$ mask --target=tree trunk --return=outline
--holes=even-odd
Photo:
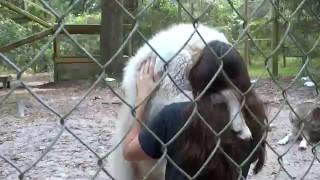
[[[104,64],[110,61],[110,59],[120,47],[122,43],[123,39],[123,12],[120,7],[115,1],[111,0],[101,0],[101,7],[102,11],[101,16],[101,25],[100,44],[101,58],[102,56],[101,63]],[[107,66],[106,71],[108,75],[113,77],[120,78],[122,74],[123,61],[122,50],[117,56],[117,58],[113,60],[113,62]],[[123,0],[118,0],[119,2],[123,3]]]

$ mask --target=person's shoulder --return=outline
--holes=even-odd
[[[191,103],[189,102],[183,102],[179,103],[175,103],[165,106],[162,111],[162,120],[161,122],[164,127],[165,127],[166,137],[166,142],[170,140],[178,131],[183,125],[185,121],[184,114],[185,116],[185,111],[188,106]]]
[[[165,111],[180,111],[180,110],[185,108],[186,107],[191,103],[189,102],[177,102],[179,103],[174,103],[167,105],[162,109]]]
[[[169,118],[176,117],[176,116],[181,114],[190,103],[191,102],[180,102],[178,103],[174,103],[167,105],[163,108],[161,113],[162,113],[163,116]]]

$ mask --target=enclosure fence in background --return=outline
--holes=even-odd
[[[49,111],[55,114],[60,119],[60,129],[58,133],[47,148],[42,153],[42,155],[26,168],[22,169],[17,166],[0,152],[0,158],[15,169],[19,174],[20,179],[25,178],[25,174],[31,171],[53,148],[63,133],[68,133],[71,135],[84,146],[98,159],[97,164],[99,168],[91,179],[95,179],[99,173],[103,172],[112,179],[114,179],[105,167],[105,161],[108,157],[123,142],[124,137],[107,152],[102,156],[98,155],[93,148],[88,145],[69,128],[67,119],[97,86],[100,82],[104,81],[105,75],[105,71],[117,58],[117,57],[124,49],[133,36],[137,36],[147,43],[154,52],[161,57],[153,47],[149,45],[147,39],[140,29],[140,25],[141,19],[149,8],[157,1],[155,0],[147,1],[147,4],[137,12],[133,13],[127,10],[125,6],[118,0],[113,0],[121,9],[123,13],[133,21],[134,25],[130,32],[126,37],[116,53],[103,64],[91,54],[73,37],[70,34],[66,28],[64,19],[80,0],[75,0],[63,14],[58,14],[45,0],[40,0],[41,4],[46,11],[56,17],[57,23],[55,27],[48,26],[49,30],[54,32],[47,42],[26,66],[20,67],[11,59],[0,51],[0,60],[15,71],[19,82],[30,94],[36,100],[44,106]],[[297,83],[301,76],[307,73],[312,80],[313,75],[309,71],[316,71],[309,66],[311,59],[311,55],[319,45],[320,36],[316,38],[313,45],[309,49],[305,49],[304,45],[299,42],[294,31],[292,20],[296,17],[298,12],[303,10],[307,12],[320,24],[320,17],[319,12],[315,12],[311,7],[307,6],[308,0],[302,0],[294,9],[290,14],[284,14],[279,7],[279,1],[273,0],[262,0],[246,17],[235,7],[232,0],[227,0],[232,10],[244,21],[243,26],[236,40],[232,43],[232,47],[236,47],[245,41],[249,41],[253,47],[264,60],[265,70],[248,91],[242,92],[234,85],[235,90],[242,96],[241,108],[247,108],[245,104],[245,96],[260,80],[262,76],[268,75],[272,81],[282,93],[283,101],[274,116],[270,117],[267,124],[263,124],[256,120],[265,131],[264,135],[254,149],[255,152],[267,136],[267,132],[271,123],[275,123],[276,119],[280,112],[285,106],[289,107],[291,111],[294,111],[292,104],[287,97],[287,93],[290,88]],[[65,114],[61,114],[51,107],[43,100],[21,79],[24,72],[37,61],[38,61],[45,52],[61,32],[62,32],[94,62],[99,66],[101,72],[95,81],[79,101],[70,111]],[[274,61],[278,61],[277,56],[283,45],[286,40],[290,40],[298,50],[305,58],[303,65],[292,81],[285,87],[278,81],[275,70],[277,65]],[[260,12],[267,1],[271,6],[273,13],[268,23],[260,27],[261,29],[273,23],[273,27],[282,20],[284,26],[281,34],[272,34],[272,48],[270,53],[265,53],[260,47],[252,35],[253,31],[250,28],[250,23],[255,15]],[[197,28],[203,17],[216,6],[218,2],[213,1],[209,1],[208,5],[200,15],[196,16],[183,4],[178,0],[175,2],[179,5],[183,12],[187,14],[191,22],[194,26],[194,31],[192,35],[197,34],[202,38]],[[150,174],[160,163],[165,158],[181,171],[189,179],[195,179],[207,164],[205,163],[193,177],[182,171],[175,162],[172,161],[166,152],[167,147],[183,132],[181,131],[167,143],[160,142],[165,150],[163,155],[149,172],[144,177],[146,180]],[[277,172],[284,171],[291,180],[295,178],[286,168],[282,159],[294,145],[290,145],[286,151],[282,153],[277,152],[268,142],[266,144],[268,149],[277,156],[280,167]],[[224,154],[230,162],[231,162],[241,171],[241,167],[249,160],[253,153],[243,162],[238,164],[218,145],[207,159],[211,159],[218,150]],[[320,162],[320,160],[317,156],[317,148],[318,144],[313,144],[312,149],[313,159],[310,163],[309,168],[303,173],[303,177],[307,176],[316,161]],[[137,107],[131,107],[110,83],[105,81],[108,88],[122,101],[123,105],[129,106],[134,116]],[[1,97],[0,102],[0,107],[6,106],[6,100],[18,88],[14,85],[5,96]],[[195,105],[194,114],[201,115],[197,110],[196,102],[204,93],[208,89],[209,84],[199,96],[194,98],[188,97]],[[209,129],[219,140],[221,135],[227,128],[220,132],[216,132],[210,128]],[[166,72],[164,75],[172,79],[170,73]],[[222,73],[226,76],[222,68],[216,73]],[[163,60],[166,67],[171,63]],[[1,5],[6,6],[6,1],[1,1]],[[150,131],[142,121],[139,122]],[[220,57],[216,57],[221,60],[227,53]],[[161,141],[152,131],[151,134]],[[210,84],[215,81],[215,76],[210,82]],[[206,124],[206,122],[202,117],[202,122]],[[228,77],[225,78],[232,84]],[[301,128],[298,135],[302,134]],[[179,50],[172,59],[180,52]],[[216,56],[215,52],[211,50],[214,55]],[[184,92],[177,86],[182,93]],[[223,66],[222,60],[220,66]],[[229,122],[228,126],[232,125]],[[181,50],[185,47],[181,47]],[[239,179],[243,178],[239,176]]]

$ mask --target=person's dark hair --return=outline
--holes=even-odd
[[[241,110],[244,118],[252,134],[252,140],[243,140],[239,138],[235,132],[231,130],[231,127],[227,128],[220,136],[220,140],[211,132],[209,128],[201,119],[199,115],[193,116],[190,123],[177,140],[177,145],[181,155],[182,160],[180,166],[191,176],[195,175],[210,155],[217,145],[219,147],[216,152],[205,168],[201,172],[197,179],[217,179],[230,180],[237,179],[240,171],[224,154],[221,149],[233,159],[237,164],[241,164],[249,155],[252,151],[256,150],[252,157],[248,161],[242,169],[242,175],[246,177],[251,163],[258,160],[254,169],[255,174],[262,168],[265,160],[265,139],[263,139],[261,144],[256,149],[255,147],[264,136],[265,130],[262,125],[265,124],[266,118],[265,111],[262,103],[258,98],[252,89],[243,97],[239,98],[239,101],[245,100],[246,107]],[[250,88],[251,84],[246,65],[237,50],[225,43],[218,41],[212,41],[204,49],[188,74],[194,97],[200,94],[217,72],[220,65],[218,58],[213,54],[211,50],[215,52],[218,57],[222,56],[231,48],[232,48],[221,60],[223,63],[223,69],[233,83],[240,91],[245,92]],[[187,120],[196,106],[199,113],[212,129],[219,133],[225,127],[230,120],[229,110],[226,97],[221,94],[221,90],[233,89],[221,72],[207,90],[201,98],[197,101],[197,105],[193,104],[187,107],[184,113],[185,120]]]

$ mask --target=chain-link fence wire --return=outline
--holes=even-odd
[[[112,179],[114,179],[105,167],[105,159],[119,147],[124,140],[125,136],[107,152],[102,156],[98,155],[93,148],[88,145],[67,126],[67,119],[97,86],[100,82],[104,81],[105,71],[109,66],[124,49],[134,35],[138,35],[164,63],[165,72],[158,83],[159,85],[166,76],[171,79],[176,86],[194,105],[192,113],[186,123],[173,138],[166,143],[162,141],[159,137],[148,128],[144,122],[136,118],[135,119],[155,137],[161,144],[164,151],[163,155],[144,177],[146,180],[155,168],[165,159],[174,166],[189,179],[196,179],[218,150],[238,169],[239,173],[238,179],[242,179],[242,166],[246,164],[261,145],[266,138],[269,125],[275,122],[280,112],[287,106],[303,122],[304,120],[294,110],[293,103],[289,101],[287,93],[290,88],[297,83],[302,74],[306,72],[312,80],[313,78],[309,65],[311,59],[310,54],[314,52],[320,41],[320,35],[316,40],[310,49],[306,49],[297,39],[292,27],[292,20],[299,11],[305,10],[320,23],[319,13],[310,8],[304,9],[308,0],[302,0],[289,15],[284,13],[280,10],[278,1],[268,0],[275,12],[284,25],[284,30],[279,41],[270,53],[265,53],[260,47],[252,35],[254,33],[250,29],[250,23],[255,15],[261,8],[264,1],[260,1],[258,6],[252,11],[248,17],[243,17],[231,0],[227,0],[230,7],[243,21],[244,26],[237,39],[232,43],[232,47],[226,53],[218,57],[212,48],[211,53],[219,59],[220,67],[219,69],[203,91],[196,97],[192,98],[185,94],[183,90],[179,88],[171,74],[166,70],[172,61],[181,51],[187,44],[193,35],[198,35],[207,47],[207,43],[197,29],[202,18],[216,5],[214,0],[204,9],[200,15],[195,16],[186,7],[182,2],[176,1],[182,9],[188,16],[194,28],[193,32],[185,43],[170,60],[165,61],[157,51],[149,44],[147,39],[143,33],[139,28],[141,18],[146,12],[157,0],[149,1],[140,11],[133,14],[127,10],[125,6],[118,0],[113,0],[121,9],[125,15],[135,22],[133,27],[115,54],[103,64],[87,51],[65,28],[64,18],[71,12],[80,0],[75,0],[63,14],[57,13],[46,1],[40,0],[42,6],[51,14],[56,17],[57,26],[51,28],[54,32],[47,42],[25,67],[19,67],[10,59],[2,53],[0,53],[1,61],[10,67],[15,70],[18,82],[26,89],[31,96],[45,107],[49,111],[56,115],[60,121],[60,128],[59,132],[42,154],[31,164],[26,169],[22,169],[17,166],[6,157],[0,153],[0,158],[15,169],[19,174],[19,178],[23,179],[27,173],[39,163],[53,148],[63,133],[68,132],[78,141],[84,146],[98,159],[97,163],[99,167],[92,179],[96,178],[100,172],[103,172]],[[98,77],[95,81],[82,97],[77,104],[73,106],[69,112],[62,114],[58,112],[38,96],[25,82],[21,80],[22,75],[32,64],[36,63],[61,32],[62,32],[94,62],[98,65],[101,71]],[[225,132],[231,125],[237,115],[231,118],[232,119],[220,132],[216,132],[207,122],[198,111],[196,102],[200,99],[215,80],[220,72],[227,80],[237,93],[241,94],[241,110],[244,108],[248,109],[251,114],[264,131],[264,133],[257,145],[246,159],[239,164],[230,157],[221,146],[221,134]],[[199,116],[202,123],[204,123],[218,140],[215,147],[210,155],[198,171],[192,177],[188,174],[175,163],[167,153],[167,147],[174,142],[187,126],[195,115]],[[236,47],[247,38],[250,40],[254,48],[258,51],[260,56],[264,58],[265,69],[264,73],[257,78],[257,82],[252,84],[250,88],[244,92],[240,91],[231,81],[223,69],[223,57],[229,53],[233,47]],[[273,83],[281,90],[284,101],[280,105],[273,117],[270,117],[268,123],[263,122],[254,115],[246,104],[246,96],[266,73],[271,78]],[[306,59],[299,71],[291,82],[284,87],[273,74],[271,66],[272,56],[278,53],[283,44],[289,38],[303,55]],[[266,142],[267,147],[278,157],[278,162],[280,166],[278,173],[283,170],[291,180],[295,177],[286,168],[283,162],[283,157],[289,152],[293,145],[289,146],[286,151],[281,154],[275,150],[273,146]],[[122,103],[130,108],[133,116],[135,116],[137,107],[129,104],[122,95],[117,93],[114,87],[108,82],[104,82],[114,95],[120,99]],[[316,161],[320,162],[317,156],[318,143],[312,145],[313,158],[308,168],[303,174],[302,178],[306,177]],[[7,94],[0,99],[0,107],[5,105],[6,100],[18,88],[14,85]],[[301,134],[304,137],[302,125],[294,141],[296,141]],[[274,19],[270,19],[262,27]],[[315,71],[312,67],[311,71]],[[131,129],[134,123],[132,122]]]

